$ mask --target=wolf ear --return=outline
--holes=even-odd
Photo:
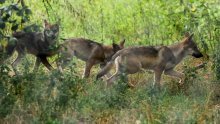
[[[50,25],[46,19],[44,21],[44,28],[48,28]]]
[[[118,45],[114,43],[112,43],[112,47],[114,48],[118,47]]]
[[[185,35],[184,42],[187,43],[191,42],[193,40],[191,40],[194,34],[194,33],[191,34],[187,32],[186,34],[185,32]]]
[[[189,32],[186,32],[184,36],[187,38],[192,38],[194,34],[195,33],[190,34]]]
[[[119,44],[120,47],[123,48],[124,48],[125,39],[123,39]]]
[[[186,39],[187,41],[191,41],[192,38],[194,34],[192,33],[193,34],[189,34],[189,35]]]
[[[193,33],[192,33],[189,37],[190,40],[193,36],[195,34]]]
[[[57,22],[55,23],[59,25],[61,24],[61,18],[59,18]]]
[[[116,52],[121,49],[120,46],[114,43],[112,43],[113,51]]]
[[[186,38],[190,36],[190,33],[188,32],[186,32],[184,36],[186,37]]]

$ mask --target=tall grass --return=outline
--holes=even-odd
[[[107,0],[97,1],[77,0],[73,1],[67,0],[61,1],[55,0],[50,2],[51,8],[47,6],[48,9],[45,8],[43,3],[38,1],[26,1],[27,5],[34,10],[32,15],[31,22],[35,24],[36,20],[39,24],[43,18],[47,18],[51,21],[55,21],[60,17],[62,26],[61,37],[67,38],[70,37],[85,37],[104,43],[109,44],[113,41],[117,42],[122,38],[127,39],[129,45],[148,44],[152,45],[159,44],[170,44],[180,39],[186,31],[194,32],[196,35],[196,40],[200,41],[202,37],[208,45],[209,44],[212,49],[217,42],[215,38],[219,25],[217,25],[219,18],[219,8],[217,0],[207,1],[200,0],[196,1],[174,1],[170,0],[161,2],[152,0],[148,1],[130,0],[123,1],[113,0],[111,1]],[[48,16],[47,12],[49,13],[49,18]]]

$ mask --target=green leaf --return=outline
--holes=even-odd
[[[17,30],[19,25],[18,24],[14,24],[11,28],[11,30],[16,31]]]
[[[32,14],[31,10],[28,8],[26,10],[25,8],[25,13],[28,15]]]
[[[11,15],[7,13],[2,19],[4,22],[8,20],[10,16]]]
[[[17,11],[16,15],[19,16],[23,16],[23,10],[18,10],[20,11]]]
[[[22,29],[26,32],[39,32],[40,30],[40,26],[35,24],[30,25],[23,28],[25,29]]]
[[[0,10],[4,10],[5,6],[1,6],[3,7],[0,7]]]
[[[18,4],[12,4],[11,7],[12,9],[18,11],[19,9]]]
[[[0,0],[0,4],[2,4],[7,0]]]
[[[21,21],[21,23],[24,23],[29,21],[29,20],[28,16],[24,16]]]
[[[3,9],[4,11],[8,11],[9,7],[8,6],[4,6]]]
[[[0,29],[4,29],[5,27],[6,26],[4,22],[0,22]]]
[[[14,24],[12,23],[16,23],[16,20],[9,20],[8,22]]]

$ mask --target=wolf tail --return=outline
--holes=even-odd
[[[26,32],[20,31],[18,32],[14,32],[12,35],[13,37],[18,38],[24,37],[25,33]]]
[[[0,63],[2,63],[7,59],[10,57],[11,57],[14,52],[17,45],[17,39],[12,37],[7,37],[7,41],[8,41],[7,45],[5,46],[1,44],[0,45],[0,53],[1,55],[4,54],[4,55],[3,59],[1,56],[0,60]]]
[[[121,54],[122,50],[118,51],[116,54],[115,53],[111,59],[101,71],[100,70],[96,77],[96,81],[97,80],[106,74],[110,71],[114,64],[115,59]]]
[[[8,39],[8,43],[6,47],[7,54],[10,56],[14,53],[15,49],[16,49],[18,40],[15,38],[11,37]]]

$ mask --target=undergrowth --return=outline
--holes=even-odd
[[[208,123],[219,122],[219,107],[213,101],[212,96],[213,92],[210,86],[210,82],[206,82],[202,76],[204,73],[199,74],[191,68],[187,67],[184,70],[188,78],[186,84],[183,86],[179,86],[176,80],[170,82],[166,82],[163,88],[160,92],[155,92],[151,85],[152,81],[148,80],[148,84],[136,83],[135,87],[129,87],[129,85],[121,80],[116,83],[110,88],[106,88],[106,85],[104,81],[91,81],[94,79],[81,79],[74,71],[74,65],[69,67],[73,67],[64,73],[55,70],[50,73],[40,71],[36,73],[28,72],[24,72],[19,75],[12,76],[7,75],[10,70],[7,65],[1,65],[1,82],[0,86],[1,90],[1,97],[0,116],[3,123],[11,123],[17,121],[27,123],[98,123]],[[140,81],[139,78],[146,78],[143,76],[137,76],[136,79]]]

